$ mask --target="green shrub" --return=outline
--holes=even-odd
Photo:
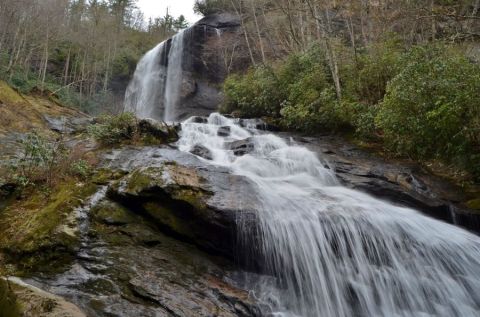
[[[297,87],[303,91],[298,94],[294,94],[300,90],[292,89],[292,96],[288,99],[296,101],[294,103],[290,101],[282,108],[282,122],[287,128],[310,132],[320,131],[330,129],[336,129],[341,124],[337,115],[337,104],[336,93],[333,87],[323,89],[321,91],[311,87],[305,87],[303,90],[301,84]]]
[[[206,16],[217,13],[222,12],[229,11],[233,11],[232,9],[230,0],[196,0],[194,4],[194,12],[201,15]]]
[[[58,169],[62,166],[61,162],[65,161],[68,152],[61,139],[51,140],[34,132],[28,134],[20,142],[22,150],[12,161],[10,165],[12,173],[11,177],[13,181],[22,187],[26,187],[35,183],[44,182],[50,186],[53,182],[57,174]]]
[[[382,101],[384,97],[388,83],[400,72],[401,63],[401,59],[404,53],[395,39],[390,41],[375,44],[369,47],[363,52],[358,54],[351,60],[344,64],[342,71],[342,80],[346,97],[360,103],[367,105],[375,105]]]
[[[131,140],[137,135],[137,120],[134,114],[130,113],[123,113],[117,116],[105,115],[99,118],[98,122],[88,127],[88,133],[99,142],[106,145],[118,144],[126,140]]]
[[[81,177],[79,178],[85,179],[92,173],[91,166],[86,160],[80,159],[75,161],[70,165],[70,173],[74,176]]]
[[[472,170],[480,172],[479,138],[480,94],[480,66],[472,63],[462,55],[443,46],[416,47],[404,58],[402,71],[389,84],[385,98],[381,106],[376,120],[377,126],[383,130],[386,146],[396,153],[422,159],[441,158],[449,162],[459,163]]]
[[[273,69],[267,66],[263,66],[255,69],[251,69],[246,75],[233,75],[228,77],[224,85],[225,102],[222,108],[222,112],[237,112],[240,116],[247,117],[259,117],[263,116],[278,117],[282,101],[284,97],[281,90],[278,88],[279,84],[275,73]]]

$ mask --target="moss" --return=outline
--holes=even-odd
[[[98,189],[96,185],[78,183],[71,179],[56,186],[50,195],[38,191],[32,192],[28,198],[11,205],[0,215],[0,232],[5,233],[0,236],[0,247],[11,260],[20,264],[26,270],[33,269],[44,262],[47,263],[52,257],[61,260],[68,260],[63,254],[73,252],[79,243],[78,235],[75,228],[76,220],[73,211],[82,204],[82,200],[93,194]]]
[[[117,203],[109,201],[102,202],[91,210],[91,214],[93,215],[94,219],[103,223],[111,225],[122,225],[134,222],[136,217],[132,214],[129,210],[122,206]]]
[[[0,317],[19,317],[21,316],[20,312],[20,308],[18,303],[14,294],[11,290],[8,283],[4,280],[0,278]]]
[[[154,202],[148,202],[143,204],[143,208],[157,221],[163,225],[171,229],[172,231],[185,237],[193,239],[195,237],[193,233],[192,228],[189,223],[190,219],[185,219],[179,218],[178,211],[169,208],[169,206]]]
[[[0,101],[5,104],[10,103],[16,103],[23,102],[24,100],[22,96],[5,82],[4,81],[0,81]]]
[[[31,132],[33,129],[46,134],[54,134],[47,125],[44,119],[44,115],[55,117],[83,117],[84,115],[74,110],[61,106],[54,102],[50,101],[47,97],[34,95],[23,95],[11,88],[7,83],[0,81],[0,114],[0,134],[17,132],[20,133]]]
[[[480,210],[480,198],[478,199],[474,199],[467,202],[467,207],[474,210]]]
[[[95,172],[92,178],[92,182],[99,185],[106,185],[112,181],[117,180],[121,178],[127,174],[127,172],[120,170],[115,170],[104,168],[100,169]]]

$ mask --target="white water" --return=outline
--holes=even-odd
[[[153,49],[145,54],[138,64],[133,77],[126,91],[124,106],[124,111],[136,113],[136,117],[160,119],[168,122],[176,120],[175,110],[180,98],[183,77],[182,66],[184,43],[184,37],[185,31],[181,31],[172,38],[170,49],[166,57],[168,41],[165,41],[159,44]],[[163,113],[160,115],[158,109],[163,107]],[[162,59],[167,57],[167,66]]]
[[[184,33],[186,32],[182,31],[173,37],[169,54],[169,58],[165,94],[165,106],[164,121],[168,122],[172,122],[176,120],[176,116],[175,109],[176,109],[180,98],[183,78],[183,71],[182,66],[184,46]]]
[[[266,270],[275,276],[280,290],[275,316],[350,317],[354,316],[371,317],[422,316],[468,317],[480,316],[480,238],[461,229],[427,217],[411,209],[398,207],[340,185],[334,175],[316,155],[305,148],[289,144],[279,137],[269,134],[260,134],[239,127],[235,121],[213,113],[206,124],[194,123],[188,120],[183,123],[179,148],[188,152],[196,143],[206,147],[214,154],[212,163],[228,167],[235,174],[247,176],[256,186],[262,205],[259,211],[259,225],[260,247]],[[251,136],[255,147],[253,153],[237,158],[226,147],[227,142],[244,139]],[[218,137],[217,132],[221,126],[230,126],[231,137]],[[244,239],[251,242],[251,228],[244,228],[249,234]]]

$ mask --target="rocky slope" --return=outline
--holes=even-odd
[[[32,192],[17,200],[9,194],[12,188],[4,184],[0,207],[0,276],[23,276],[11,279],[13,288],[0,279],[0,312],[9,312],[10,316],[24,315],[55,316],[211,316],[257,316],[268,313],[268,305],[257,301],[255,297],[244,289],[245,281],[262,278],[256,271],[258,267],[239,261],[255,247],[242,245],[237,230],[241,222],[243,228],[255,228],[259,206],[256,188],[244,177],[232,175],[227,169],[209,164],[209,150],[200,146],[189,153],[179,151],[166,130],[162,130],[161,124],[151,121],[141,121],[138,128],[145,134],[156,135],[161,141],[155,145],[135,144],[102,147],[82,132],[92,120],[80,114],[53,103],[47,98],[22,96],[8,89],[9,100],[0,94],[5,113],[12,113],[16,104],[24,112],[25,120],[20,116],[2,131],[2,138],[18,138],[35,127],[48,134],[67,136],[76,142],[86,142],[98,161],[94,174],[83,180],[59,182],[51,193]],[[415,167],[378,158],[334,137],[307,138],[283,134],[286,139],[300,144],[316,152],[346,185],[392,201],[397,204],[414,207],[434,217],[479,231],[478,213],[464,203],[471,199],[460,189]],[[255,145],[247,139],[230,143],[231,151],[238,156],[246,155]],[[14,155],[16,142],[2,148],[0,153],[6,157]],[[70,129],[59,129],[56,120],[67,122]],[[250,127],[263,128],[268,126],[259,121]],[[228,129],[220,129],[219,133],[228,135]],[[204,122],[205,118],[197,117],[196,122]]]

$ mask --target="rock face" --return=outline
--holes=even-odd
[[[235,248],[237,235],[236,230],[238,221],[254,221],[259,204],[255,191],[255,187],[245,178],[241,176],[231,175],[227,170],[209,165],[190,154],[168,149],[145,148],[124,150],[117,153],[110,167],[120,168],[129,171],[127,175],[111,185],[109,191],[110,197],[140,214],[146,215],[160,226],[172,234],[192,242],[204,249],[215,254],[221,254],[231,259],[239,254]]]
[[[28,284],[17,278],[9,278],[8,281],[9,287],[14,295],[18,306],[17,310],[21,312],[21,314],[4,311],[0,311],[0,316],[10,317],[19,316],[57,317],[86,317],[86,315],[75,305],[58,296],[46,292],[38,288]],[[1,314],[5,312],[5,316]],[[1,284],[3,280],[0,283]]]
[[[220,87],[226,77],[227,73],[225,60],[229,58],[227,57],[224,48],[229,46],[231,42],[240,39],[240,22],[238,17],[227,13],[223,13],[209,16],[201,20],[188,30],[189,33],[186,39],[185,45],[183,69],[185,73],[185,78],[190,78],[183,83],[181,100],[179,109],[177,109],[178,119],[184,119],[192,115],[206,115],[217,110],[222,98]]]
[[[194,115],[206,115],[216,111],[222,100],[221,86],[227,75],[227,61],[231,58],[226,51],[241,38],[239,17],[231,14],[223,13],[208,16],[184,31],[181,70],[182,78],[178,94],[179,99],[175,108],[175,121],[180,121]],[[160,67],[164,78],[159,81],[155,99],[159,99],[150,112],[153,118],[162,118],[165,111],[165,101],[163,96],[166,92],[168,67],[177,67],[169,64],[169,54],[172,48],[173,39],[168,39],[158,52]],[[239,59],[235,61],[240,65],[248,65]]]
[[[295,141],[319,154],[335,172],[338,178],[348,187],[360,190],[380,198],[385,199],[397,204],[417,209],[432,217],[461,226],[476,232],[480,234],[480,213],[472,209],[465,203],[468,199],[462,189],[455,186],[443,179],[432,175],[421,169],[418,165],[389,161],[383,159],[367,153],[354,146],[347,143],[342,138],[325,136],[325,137],[310,138],[296,137]]]

